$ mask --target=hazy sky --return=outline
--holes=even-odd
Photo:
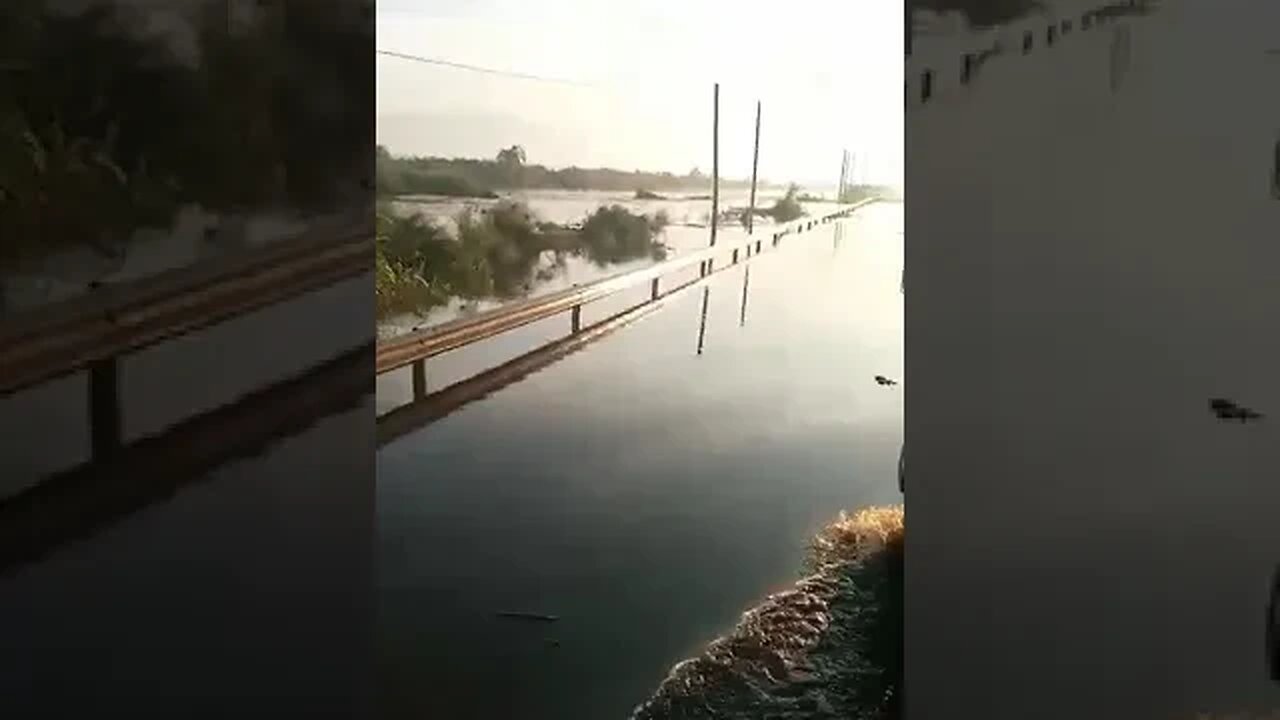
[[[711,167],[712,83],[721,82],[721,173],[726,176],[749,176],[755,100],[763,101],[760,171],[763,177],[835,184],[844,147],[867,159],[858,179],[900,182],[903,138],[901,5],[873,0],[796,0],[784,3],[753,4],[706,0],[649,0],[639,3],[610,0],[384,0],[378,3],[377,44],[382,49],[591,84],[585,87],[492,76],[378,56],[378,140],[398,153],[490,157],[501,145],[523,144],[533,163],[678,171]]]

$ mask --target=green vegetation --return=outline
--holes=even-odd
[[[784,197],[776,201],[773,206],[764,212],[778,222],[788,222],[800,218],[806,214],[798,198],[800,188],[792,183],[788,188]]]
[[[665,245],[655,242],[655,238],[661,235],[669,224],[667,213],[660,211],[652,217],[632,213],[620,205],[599,208],[585,221],[579,233],[581,241],[581,253],[595,264],[604,265],[627,261],[647,256],[656,261],[665,260],[668,250]]]
[[[449,239],[444,230],[418,216],[399,217],[384,207],[378,209],[376,218],[375,255],[375,296],[378,316],[401,313],[417,308],[431,308],[446,302],[454,291],[444,280],[443,273],[437,270],[453,267],[454,258],[448,245]]]
[[[0,5],[3,92],[0,96],[0,273],[33,269],[49,252],[82,247],[110,257],[123,257],[137,229],[168,227],[181,207],[192,204],[219,213],[246,213],[261,209],[317,210],[343,201],[369,173],[372,91],[371,31],[317,3],[289,2],[264,12],[261,23],[228,33],[224,8],[208,4],[177,11],[192,31],[194,65],[177,54],[178,43],[147,26],[144,14],[113,3],[97,3],[76,15],[50,10],[44,0],[10,0]],[[329,101],[317,107],[318,87],[331,91]],[[305,81],[295,78],[298,68],[307,68]]]
[[[550,279],[564,267],[568,256],[581,256],[601,266],[647,257],[663,259],[667,250],[659,239],[668,222],[662,212],[653,217],[633,214],[621,206],[600,207],[577,230],[538,220],[525,205],[507,200],[484,210],[469,208],[455,218],[456,234],[420,216],[400,216],[384,205],[377,212],[377,273],[375,290],[379,320],[402,313],[423,313],[452,299],[506,299],[528,294],[536,282]]]
[[[462,187],[481,194],[500,189],[590,190],[617,192],[635,192],[637,188],[643,188],[643,193],[674,192],[708,188],[711,180],[696,168],[686,175],[677,175],[669,172],[657,173],[599,168],[577,168],[551,169],[541,165],[526,163],[527,156],[523,146],[516,145],[500,150],[492,160],[455,158],[393,156],[384,146],[377,149],[379,191],[385,194],[401,194],[396,178],[407,176],[418,178],[415,182],[427,182],[422,178],[453,178]],[[729,180],[721,178],[721,188],[744,188],[750,185],[749,180]],[[637,198],[645,199],[638,191]]]
[[[459,175],[432,173],[419,164],[409,160],[393,158],[384,147],[378,146],[376,152],[376,191],[379,196],[432,195],[456,197],[487,198],[498,198],[497,193],[477,185],[465,177]]]

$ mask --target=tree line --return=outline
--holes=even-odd
[[[492,159],[394,156],[385,146],[377,147],[377,184],[379,193],[385,195],[431,194],[490,198],[499,189],[592,190],[616,192],[659,191],[709,192],[711,178],[696,168],[683,175],[666,172],[627,171],[618,169],[573,167],[554,169],[538,164],[527,164],[527,152],[521,145],[515,145],[499,150]],[[750,186],[750,180],[721,178],[721,188],[745,188]]]
[[[156,13],[103,2],[76,13],[56,12],[43,0],[6,0],[0,7],[0,133],[0,271],[63,247],[88,247],[104,253],[122,253],[137,229],[169,226],[182,206],[197,205],[210,212],[248,213],[263,209],[321,212],[358,197],[354,192],[372,180],[373,31],[357,22],[360,2],[260,1],[251,22],[233,25],[225,2],[174,2],[166,9],[172,22],[163,32],[149,22]]]

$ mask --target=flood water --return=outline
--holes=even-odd
[[[907,113],[907,183],[912,192],[910,238],[911,491],[904,653],[913,715],[999,719],[1270,717],[1280,705],[1280,687],[1268,677],[1264,642],[1266,605],[1280,550],[1280,441],[1274,419],[1280,404],[1280,336],[1277,332],[1280,205],[1271,194],[1270,175],[1280,119],[1280,68],[1267,53],[1280,27],[1280,5],[1242,0],[1165,0],[1153,14],[1080,29],[1051,48],[1009,55],[985,67],[968,94],[954,89]],[[1213,397],[1226,397],[1271,416],[1259,423],[1223,423],[1208,408]]]
[[[902,377],[902,205],[882,204],[865,208],[853,217],[785,240],[782,246],[673,297],[649,317],[504,390],[383,447],[378,454],[379,601],[383,715],[470,718],[625,718],[650,695],[671,668],[735,626],[742,612],[796,581],[809,539],[841,510],[899,501],[895,470],[902,433],[902,389],[880,387],[873,376]],[[555,318],[428,362],[430,389],[506,360],[568,330],[568,319]],[[379,411],[406,400],[411,391],[407,371],[379,378]],[[496,616],[504,610],[558,615],[556,623],[526,622]]]
[[[469,208],[486,208],[498,202],[513,200],[525,203],[541,221],[568,224],[580,222],[601,206],[621,205],[634,213],[650,215],[665,211],[671,222],[661,239],[668,248],[669,257],[704,249],[708,242],[708,227],[712,202],[700,192],[688,191],[660,193],[666,200],[636,200],[633,193],[593,191],[569,191],[528,190],[511,193],[499,200],[467,199],[423,196],[398,200],[391,205],[396,213],[421,215],[442,226],[452,229],[455,217]],[[583,258],[569,256],[562,271],[536,286],[535,292],[550,292],[652,264],[652,259],[644,258],[600,267]],[[428,326],[454,318],[466,312],[498,306],[502,302],[495,300],[472,303],[465,308],[459,303],[435,308],[423,317],[410,315],[389,319],[380,329],[381,337],[393,336],[420,326]],[[721,191],[719,209],[749,207],[749,192],[741,190]],[[781,190],[770,188],[757,191],[756,207],[769,207],[785,193]],[[816,217],[835,211],[836,205],[828,203],[801,203],[808,215]],[[758,233],[771,233],[779,228],[768,218],[758,217],[754,223]],[[741,234],[740,224],[722,222],[718,231],[721,238]]]

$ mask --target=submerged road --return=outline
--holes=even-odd
[[[907,557],[907,667],[911,718],[1169,719],[1280,708],[1280,687],[1266,677],[1263,622],[1270,580],[1280,553],[1280,203],[1271,193],[1273,149],[1280,136],[1280,64],[1266,51],[1279,45],[1280,4],[1242,1],[1166,0],[1157,14],[1075,34],[1051,49],[990,63],[970,90],[907,114],[908,235],[907,432],[912,446]],[[1258,423],[1222,422],[1208,410],[1212,397],[1225,397],[1270,415]]]
[[[732,628],[745,610],[798,579],[809,541],[842,510],[900,501],[893,474],[901,437],[901,388],[880,387],[874,375],[902,376],[901,204],[870,206],[848,219],[796,235],[747,264],[721,272],[637,323],[423,429],[403,436],[378,451],[380,710],[385,717],[517,718],[624,718],[656,689],[671,668]],[[484,367],[487,353],[508,358],[536,339],[512,333],[469,347],[468,368]],[[379,401],[409,392],[407,379],[390,372],[379,385]],[[444,354],[427,375],[459,372]],[[556,621],[512,621],[512,611]]]

